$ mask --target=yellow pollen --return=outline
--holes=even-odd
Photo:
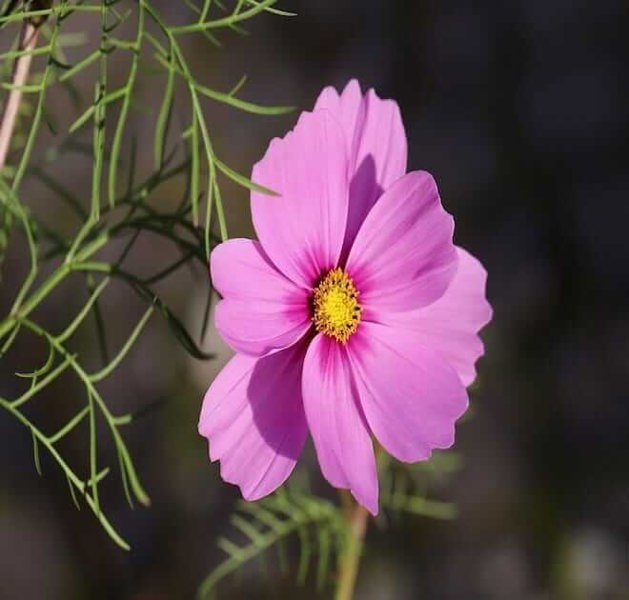
[[[341,268],[336,268],[329,271],[315,288],[313,296],[313,321],[317,331],[325,334],[342,343],[346,343],[349,338],[357,329],[361,319],[362,308],[358,301],[358,292],[351,277]]]

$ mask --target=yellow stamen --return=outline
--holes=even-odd
[[[357,329],[361,319],[362,308],[358,301],[358,292],[351,277],[342,268],[336,268],[329,271],[315,288],[313,296],[313,321],[317,331],[325,334],[342,343],[346,343],[349,338]]]

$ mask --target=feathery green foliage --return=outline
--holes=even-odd
[[[287,569],[285,546],[293,536],[299,546],[299,561],[296,567],[298,583],[304,584],[315,561],[314,575],[319,589],[329,582],[332,558],[338,555],[346,534],[346,525],[339,508],[327,500],[292,490],[281,489],[277,492],[255,503],[241,501],[231,519],[232,526],[242,541],[237,543],[226,538],[219,538],[218,545],[227,556],[204,580],[197,595],[200,599],[209,598],[223,579],[241,569],[247,563],[255,559],[261,560],[265,552],[273,548],[277,551],[278,563],[283,570]]]
[[[283,571],[287,570],[285,546],[293,539],[299,546],[299,559],[294,568],[297,583],[303,585],[312,572],[315,578],[318,590],[337,588],[336,568],[348,543],[351,525],[346,517],[347,506],[335,504],[326,499],[318,497],[306,490],[283,487],[273,494],[254,503],[241,500],[231,518],[233,537],[239,537],[238,542],[223,537],[218,540],[218,547],[227,555],[209,574],[200,586],[198,594],[199,600],[213,597],[221,581],[240,571],[252,560],[262,561],[266,552],[273,550]],[[436,452],[429,461],[411,465],[399,462],[383,452],[378,452],[378,468],[380,483],[380,506],[385,516],[412,516],[446,520],[456,517],[456,509],[453,504],[427,498],[427,493],[437,477],[444,477],[458,468],[459,462],[457,455],[451,452]],[[379,523],[385,524],[386,520],[378,516]]]
[[[394,515],[401,514],[448,520],[456,517],[456,508],[452,503],[444,502],[427,498],[427,492],[433,483],[436,475],[443,476],[454,471],[458,468],[458,456],[450,451],[445,453],[435,453],[429,461],[415,464],[400,463],[384,453],[380,454],[378,464],[380,479],[380,504],[385,511]]]
[[[0,323],[0,360],[7,362],[23,338],[46,347],[46,360],[36,368],[21,368],[8,388],[20,390],[12,397],[0,397],[0,408],[31,432],[35,467],[41,473],[41,453],[45,451],[67,479],[73,502],[88,505],[113,541],[125,549],[129,545],[106,516],[101,503],[100,484],[114,473],[99,450],[103,423],[117,455],[119,478],[129,503],[149,504],[123,433],[135,418],[132,413],[114,414],[100,386],[130,354],[152,314],[160,314],[186,351],[198,358],[209,358],[197,344],[203,332],[190,332],[156,290],[157,285],[186,266],[199,265],[203,279],[211,247],[228,236],[220,184],[227,179],[252,189],[261,189],[219,158],[204,107],[215,101],[238,110],[263,115],[285,114],[291,107],[262,106],[241,98],[244,78],[232,90],[220,91],[200,81],[186,55],[182,37],[194,35],[214,53],[224,36],[240,31],[247,20],[261,13],[288,14],[274,6],[277,0],[240,0],[227,4],[205,0],[198,4],[181,1],[176,24],[171,23],[154,0],[6,0],[0,4],[0,57],[0,102],[6,107],[11,96],[21,95],[19,112],[7,162],[0,170],[0,269],[7,269],[6,252],[27,253],[29,266],[22,277],[3,272]],[[144,301],[147,307],[113,357],[109,355],[103,294],[113,286],[127,286]],[[71,376],[83,393],[73,400],[75,408],[67,422],[54,431],[44,431],[31,410],[47,387]],[[171,242],[179,258],[147,275],[135,273],[132,260],[139,238],[150,236]],[[61,328],[46,317],[46,308],[60,285],[84,287],[87,300]],[[89,370],[79,332],[91,329],[103,356],[101,368]],[[87,470],[72,464],[62,451],[64,440],[73,436],[84,442]],[[89,189],[77,195],[68,179],[74,173],[70,160],[91,169]],[[141,93],[142,82],[152,76],[163,83],[157,104],[144,106]],[[157,206],[153,198],[165,187],[177,184],[184,193],[178,205]],[[142,140],[143,154],[152,157],[150,167],[138,159],[138,119],[149,119],[152,141]],[[29,194],[35,185],[46,190],[46,207],[32,205]],[[15,68],[31,60],[28,81],[15,85]],[[36,44],[27,49],[22,38],[27,28],[36,30]],[[62,221],[51,219],[61,209],[68,216]],[[97,38],[81,32],[99,30]],[[66,105],[59,111],[59,98]]]

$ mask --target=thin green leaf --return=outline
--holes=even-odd
[[[54,434],[49,437],[50,444],[55,444],[75,429],[88,414],[91,410],[90,406],[89,404],[85,406]]]
[[[89,378],[93,383],[97,383],[111,374],[116,368],[127,354],[137,339],[151,315],[153,311],[154,307],[150,306],[145,312],[136,325],[133,330],[116,356],[111,360],[109,364],[99,371],[90,375]]]
[[[42,472],[40,460],[39,447],[38,442],[36,437],[32,432],[33,453],[34,461],[37,473],[41,478]]]
[[[239,173],[215,157],[215,162],[218,169],[229,178],[246,188],[270,196],[278,196],[281,194],[252,181]]]

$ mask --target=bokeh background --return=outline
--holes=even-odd
[[[433,490],[436,497],[457,502],[460,517],[450,523],[416,518],[381,522],[370,530],[356,600],[492,600],[619,600],[629,598],[629,173],[629,35],[629,4],[620,0],[513,0],[505,2],[413,0],[345,2],[300,0],[282,5],[300,15],[290,19],[265,14],[248,24],[249,36],[227,35],[222,51],[191,37],[187,47],[196,69],[220,90],[230,88],[244,72],[250,76],[245,95],[250,100],[310,108],[323,85],[343,86],[351,77],[400,103],[409,141],[409,169],[427,169],[436,176],[445,206],[456,217],[456,241],[481,259],[489,272],[488,295],[495,312],[483,335],[487,347],[472,394],[472,415],[459,427],[456,448],[462,459],[461,469]],[[149,407],[127,433],[152,502],[151,509],[130,510],[117,486],[104,499],[111,515],[134,547],[124,554],[108,540],[90,514],[74,510],[65,483],[45,461],[43,479],[33,469],[30,436],[0,413],[0,599],[191,599],[201,578],[220,560],[215,538],[229,531],[228,516],[238,495],[207,462],[205,444],[195,431],[203,391],[230,354],[211,331],[206,346],[218,356],[208,363],[189,359],[160,321],[155,320],[127,361],[107,384],[106,396],[125,411]],[[247,173],[273,136],[284,134],[296,117],[254,117],[209,105],[215,140],[229,164]],[[238,584],[224,586],[218,598],[315,598],[310,587],[295,589],[290,578],[271,573],[264,580],[256,568],[246,571]],[[165,292],[193,329],[198,326],[208,280],[198,274],[173,280]],[[141,304],[121,291],[107,296],[108,327],[113,338],[123,335]],[[232,186],[225,194],[230,235],[252,235],[246,193]],[[80,392],[69,385],[52,388],[39,417],[54,420],[55,404]],[[77,191],[89,189],[89,172],[69,161],[63,168]],[[167,261],[169,248],[147,244],[136,263]],[[49,320],[57,319],[75,291],[70,287],[47,306]],[[310,455],[302,466],[318,491],[325,489]],[[8,256],[8,278],[23,267],[20,256]],[[143,78],[139,98],[151,99],[154,82]],[[162,9],[176,20],[180,3],[162,1]],[[45,203],[45,191],[33,184],[32,203]],[[175,185],[161,193],[163,203],[182,193]],[[0,387],[15,369],[2,363]],[[61,92],[50,100],[61,111],[67,101]]]

